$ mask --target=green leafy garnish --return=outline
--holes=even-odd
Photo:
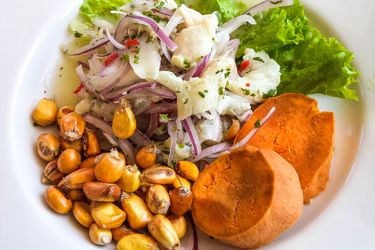
[[[312,27],[305,15],[303,5],[296,0],[293,6],[275,8],[255,16],[257,23],[256,25],[245,25],[240,28],[231,37],[240,39],[241,43],[236,57],[241,58],[246,48],[252,48],[259,52],[263,50],[281,66],[281,82],[277,89],[278,94],[286,93],[290,92],[308,94],[319,93],[352,100],[358,100],[358,97],[354,89],[348,87],[358,82],[359,73],[352,64],[353,60],[353,54],[334,38],[328,38],[321,34],[316,28]]]
[[[254,124],[254,128],[259,128],[261,126],[259,118]]]

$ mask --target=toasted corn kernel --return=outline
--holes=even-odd
[[[60,132],[62,136],[65,140],[71,141],[75,141],[81,139],[85,130],[86,124],[81,115],[78,114],[74,112],[70,113],[69,113],[62,117],[61,121],[60,122]]]
[[[73,201],[80,201],[84,199],[85,197],[85,195],[82,190],[78,189],[74,189],[66,191],[68,197]]]
[[[171,222],[164,216],[159,214],[160,215],[155,215],[149,223],[148,226],[148,230],[153,237],[160,243],[165,247],[168,249],[174,249],[178,247],[180,243],[180,241],[176,232]]]
[[[119,227],[111,230],[112,232],[113,239],[117,242],[121,240],[123,237],[127,235],[136,233],[135,231],[131,229],[124,225],[123,225]]]
[[[103,182],[106,182],[113,183],[119,180],[120,179],[125,166],[125,159],[124,155],[120,153],[115,149],[114,149],[109,153],[104,153],[98,156],[96,160],[97,162],[94,169],[94,174],[97,179]]]
[[[238,119],[232,119],[232,123],[230,127],[226,133],[225,138],[225,140],[229,141],[235,138],[235,137],[239,131],[240,129],[240,123]]]
[[[92,218],[90,210],[90,206],[87,202],[81,201],[75,201],[73,207],[73,214],[77,221],[83,226],[87,228],[89,228],[91,224],[95,223],[94,222],[94,219]]]
[[[51,184],[55,185],[59,183],[62,178],[64,177],[64,173],[61,173],[57,168],[57,162],[55,159],[54,161],[50,161],[45,167],[43,173],[42,179],[42,183],[50,185]]]
[[[126,235],[118,242],[117,246],[117,250],[158,250],[159,248],[156,242],[150,237],[144,234],[135,233],[135,234]]]
[[[79,169],[86,168],[94,168],[95,166],[96,157],[91,157],[89,158],[88,158],[83,161],[82,162],[80,166],[79,165]]]
[[[144,201],[138,196],[134,194],[130,194],[123,192],[121,199],[121,203],[122,207],[126,213],[127,215],[127,220],[129,224],[132,229],[139,230],[144,228],[147,227],[148,222],[151,220],[152,216],[151,212],[148,209]]]
[[[59,126],[60,124],[60,122],[63,116],[67,115],[66,114],[74,112],[74,107],[69,105],[65,106],[64,106],[59,109],[57,113],[57,122]]]
[[[93,201],[113,202],[118,200],[120,199],[121,191],[120,187],[118,186],[119,185],[100,182],[86,182],[83,187],[83,191],[87,198]]]
[[[152,185],[148,190],[146,198],[146,203],[151,212],[155,214],[161,214],[165,215],[168,211],[170,206],[170,198],[168,193],[164,186],[160,185],[156,184],[158,185]]]
[[[156,159],[157,155],[157,147],[154,145],[149,145],[140,149],[136,154],[136,159],[135,157],[136,163],[136,164],[142,168],[148,168],[154,166],[155,164]]]
[[[106,245],[111,243],[112,239],[112,235],[111,230],[98,227],[99,226],[94,223],[90,226],[89,231],[89,235],[90,239],[94,244],[99,245]]]
[[[118,181],[117,183],[122,190],[129,193],[135,192],[140,186],[141,183],[140,178],[141,173],[135,165],[127,165],[123,171],[121,177]]]
[[[94,169],[90,168],[82,168],[84,169],[79,169],[71,173],[63,178],[58,185],[60,187],[65,190],[68,189],[81,189],[86,182],[94,181]]]
[[[99,142],[94,132],[92,131],[86,130],[83,137],[83,142],[84,156],[88,157],[93,156],[95,156],[101,153],[101,150]]]
[[[171,184],[175,181],[176,177],[176,174],[174,170],[168,167],[162,166],[158,167],[154,167],[146,169],[142,172],[141,177],[141,181],[148,183],[155,184],[163,184],[161,185],[167,184]]]
[[[191,189],[191,185],[189,181],[186,179],[178,175],[177,175],[175,180],[172,184],[174,188],[180,188],[178,187],[183,186],[189,189],[189,190]]]
[[[51,208],[56,212],[60,214],[67,214],[72,208],[72,202],[71,200],[66,198],[64,194],[58,189],[54,186],[51,186],[46,189],[45,193],[45,197],[46,201],[50,208]]]
[[[171,215],[167,217],[172,224],[179,238],[180,239],[181,239],[185,236],[187,229],[187,224],[186,220],[184,216],[176,215]]]
[[[145,201],[146,199],[148,188],[150,186],[146,185],[142,185],[144,186],[140,186],[140,188],[134,193],[138,196],[143,200]]]
[[[113,117],[112,126],[113,133],[119,138],[126,139],[133,135],[136,129],[136,120],[133,112],[131,109],[130,105],[126,99],[122,99],[120,104],[116,109]]]
[[[175,189],[170,192],[171,206],[170,205],[171,211],[172,213],[176,215],[183,215],[190,209],[192,204],[193,198],[192,192],[188,189],[184,187],[180,187],[176,189]]]
[[[185,178],[189,180],[194,181],[198,178],[199,174],[199,170],[197,166],[193,163],[188,161],[178,161],[175,168],[177,173],[184,178]]]
[[[74,149],[79,152],[81,153],[83,149],[83,145],[82,140],[68,141],[61,137],[63,136],[59,136],[60,141],[61,145],[61,147],[63,150],[70,149]]]
[[[68,174],[76,170],[80,166],[81,162],[81,156],[77,150],[71,148],[69,149],[67,149],[62,152],[57,161],[57,165],[58,169],[60,172]]]
[[[36,142],[37,154],[38,152],[39,157],[46,161],[51,161],[55,159],[58,155],[60,151],[60,144],[58,139],[55,135],[51,134],[44,133],[39,136]]]
[[[32,116],[35,123],[42,126],[46,126],[50,125],[54,123],[56,119],[57,107],[56,103],[52,100],[44,98],[45,99],[40,100],[33,112]]]
[[[122,225],[126,218],[126,213],[118,207],[112,203],[108,202],[101,202],[97,203],[93,203],[91,206],[91,214],[96,223],[100,228],[111,229],[116,228]]]

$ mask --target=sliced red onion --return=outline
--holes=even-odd
[[[211,156],[214,154],[216,154],[224,152],[230,149],[231,148],[231,144],[227,142],[224,142],[219,144],[203,149],[201,153],[193,159],[193,162],[196,162],[206,157],[211,158],[210,156]]]
[[[211,57],[212,51],[208,54],[209,55],[204,56],[199,62],[196,69],[195,74],[194,72],[193,77],[200,77],[204,71],[205,68]]]
[[[107,38],[103,38],[87,45],[76,50],[71,53],[67,53],[68,56],[74,56],[83,55],[87,53],[91,52],[103,46],[109,42],[109,39]]]
[[[128,27],[130,23],[130,19],[127,16],[123,17],[117,25],[115,31],[113,38],[118,42],[122,42],[124,39],[128,31]]]
[[[253,7],[248,10],[245,14],[248,14],[255,15],[261,12],[274,8],[278,7],[282,7],[289,6],[294,4],[294,1],[292,0],[266,0]]]
[[[81,64],[83,68],[89,69],[89,64],[82,61],[78,61],[78,64]]]
[[[112,145],[117,146],[118,146],[118,141],[117,143],[116,139],[104,132],[102,132],[105,137]]]
[[[183,80],[187,81],[190,80],[191,76],[192,78],[195,73],[197,69],[197,66],[193,66],[195,67],[191,67],[183,77]]]
[[[122,50],[120,49],[125,49],[125,46],[118,42],[110,33],[108,29],[106,29],[106,34],[109,40],[116,48]]]
[[[172,16],[169,21],[166,25],[164,29],[165,34],[169,36],[170,36],[175,28],[180,24],[183,19],[184,18],[177,13],[179,12],[175,12]],[[171,61],[171,58],[167,49],[166,44],[162,43],[161,44],[161,49],[164,55],[169,62]]]
[[[244,138],[236,144],[231,147],[231,150],[244,146],[256,133],[263,125],[264,123],[268,121],[268,120],[276,110],[276,108],[274,107],[272,107],[269,112],[260,122],[260,126],[257,128],[254,127],[245,138]]]
[[[159,121],[159,115],[157,114],[151,114],[150,116],[150,120],[148,128],[145,134],[147,137],[151,138],[154,133],[154,132],[158,125]]]
[[[120,148],[126,157],[127,159],[127,163],[132,164],[136,163],[135,162],[135,150],[133,146],[128,140],[124,139],[120,139],[118,142]]]
[[[176,119],[175,123],[176,121],[177,135],[177,143],[182,143],[184,139],[185,135],[184,133],[182,124],[180,119]]]
[[[175,103],[156,103],[158,104],[153,104],[145,111],[143,112],[146,114],[151,114],[155,113],[159,114],[164,113],[172,113],[177,111],[177,104]]]
[[[190,212],[188,216],[190,222],[189,224],[191,225],[193,233],[193,246],[192,250],[198,250],[198,245],[199,241],[198,240],[198,236],[194,221]]]
[[[161,15],[163,18],[163,16],[168,18],[172,17],[172,16],[174,13],[174,11],[166,8],[160,7],[162,8],[154,8],[150,10],[155,14]]]
[[[99,74],[102,77],[104,77],[114,73],[118,71],[120,63],[120,60],[118,59],[117,58],[116,63],[112,63],[112,64],[106,67],[103,67]]]
[[[103,120],[91,114],[86,114],[82,116],[84,117],[83,118],[86,122],[91,124],[101,130],[108,135],[115,138],[115,136],[112,130],[112,126]]]
[[[148,17],[142,16],[132,15],[134,16],[129,16],[129,17],[138,21],[142,23],[144,23],[150,26],[154,31],[162,42],[165,43],[168,48],[173,52],[177,47],[177,46],[169,37],[157,23],[152,19]]]
[[[85,82],[89,79],[88,78],[84,71],[83,72],[83,67],[81,63],[80,65],[76,67],[76,72],[81,82]]]
[[[235,61],[236,55],[240,42],[240,40],[238,39],[233,39],[228,42],[228,47],[230,50],[228,57]],[[236,65],[233,65],[232,69],[231,67],[231,72],[228,78],[231,80],[237,80],[239,77],[238,69],[237,69]]]
[[[177,129],[176,122],[174,121],[169,121],[168,124],[168,133],[171,139],[170,150],[168,158],[168,164],[169,166],[172,162],[175,154],[175,151],[177,143]]]
[[[238,118],[241,124],[245,123],[245,122],[252,116],[253,112],[251,109],[247,111],[240,116]]]
[[[189,137],[193,147],[195,157],[201,153],[201,145],[197,132],[193,123],[190,117],[189,117],[182,121],[182,124],[184,128],[188,134]]]
[[[152,145],[153,143],[147,136],[138,130],[136,130],[134,134],[128,139],[138,147],[143,147],[148,145]]]
[[[114,88],[122,77],[127,74],[127,73],[131,68],[129,63],[127,62],[122,62],[118,68],[117,73],[116,71],[112,74],[99,78],[101,76],[96,76],[99,77],[95,80],[101,85],[106,85],[98,91],[99,93],[104,94],[108,92]]]
[[[212,119],[216,125],[216,129],[215,127],[216,133],[215,138],[219,143],[220,139],[221,135],[222,135],[223,127],[222,121],[220,117],[220,116],[216,110],[214,110],[210,111],[210,112],[213,117],[213,119]]]
[[[229,21],[225,23],[220,27],[219,27],[217,31],[220,32],[224,32],[228,34],[230,34],[234,31],[236,30],[242,25],[246,23],[251,23],[249,24],[255,25],[256,23],[255,19],[252,16],[244,14],[236,17]]]
[[[136,83],[126,87],[110,93],[107,93],[106,96],[109,99],[114,100],[118,99],[131,92],[134,91],[141,89],[150,88],[154,88],[159,84],[155,82],[139,82],[141,83]]]

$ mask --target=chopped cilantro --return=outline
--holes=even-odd
[[[251,94],[249,89],[241,88],[241,89],[244,93],[246,96],[247,94],[247,96]]]
[[[261,126],[259,118],[254,124],[254,128],[259,128]]]
[[[187,99],[182,103],[184,104],[188,103],[188,99]]]
[[[208,90],[204,90],[204,93],[208,93]]]
[[[77,38],[83,37],[82,36],[83,34],[77,31],[74,32],[74,37]]]
[[[231,72],[226,72],[225,74],[225,78],[228,78],[230,76]]]
[[[220,70],[218,70],[214,73],[217,74],[221,73],[225,70],[222,69]]]
[[[180,144],[179,142],[178,147],[182,149],[183,148],[185,147],[185,144],[181,143]]]
[[[203,98],[205,98],[205,93],[201,91],[199,91],[198,94]]]
[[[159,114],[159,120],[162,122],[168,122],[169,121],[169,117],[168,114]]]
[[[129,56],[126,54],[125,54],[121,56],[121,60],[126,62],[129,61]]]
[[[224,88],[223,87],[219,87],[219,90],[218,91],[219,95],[224,95]]]
[[[186,59],[184,59],[183,63],[185,68],[188,69],[189,69],[191,65],[189,61]]]
[[[269,98],[275,96],[277,92],[276,89],[272,89],[267,92],[268,93],[263,94],[263,98]]]
[[[264,60],[260,57],[254,57],[253,60],[258,61],[264,63]]]

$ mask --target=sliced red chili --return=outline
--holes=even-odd
[[[104,62],[104,64],[105,66],[109,66],[119,55],[118,54],[113,52],[114,53],[112,53],[108,56]]]
[[[84,87],[84,85],[81,81],[80,85],[72,92],[75,94],[79,93]]]
[[[136,39],[129,39],[125,41],[125,45],[129,48],[130,47],[139,45],[139,41]]]
[[[246,87],[250,87],[251,84],[249,82],[245,84]]]
[[[249,60],[246,60],[242,61],[242,62],[239,66],[239,71],[242,71],[246,69],[250,66],[250,61]]]

